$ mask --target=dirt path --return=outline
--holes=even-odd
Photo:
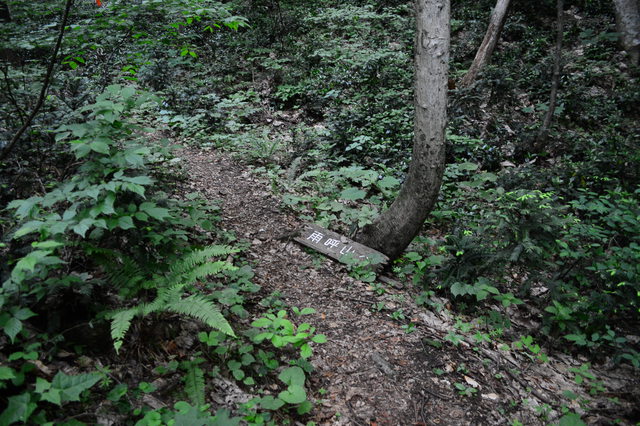
[[[520,365],[514,354],[506,355],[493,349],[491,341],[478,351],[464,340],[457,346],[444,342],[440,348],[427,342],[441,342],[447,333],[454,331],[455,319],[445,314],[436,315],[414,305],[407,291],[387,286],[382,296],[369,285],[351,278],[342,266],[320,256],[303,251],[296,243],[278,238],[302,226],[298,219],[280,209],[279,200],[272,196],[267,182],[227,156],[216,152],[185,151],[181,155],[186,161],[192,189],[212,200],[221,200],[223,204],[222,227],[234,231],[239,238],[252,242],[247,256],[254,261],[255,282],[267,293],[278,291],[288,306],[314,307],[318,311],[309,321],[328,337],[328,343],[316,345],[312,362],[317,369],[311,377],[313,397],[322,401],[312,413],[311,420],[321,424],[352,425],[415,425],[510,424],[515,418],[525,424],[544,424],[560,413],[552,411],[547,419],[537,417],[535,406],[543,407],[546,400],[553,404],[564,389],[577,390],[568,376],[566,363],[554,359],[545,365],[529,361],[527,365]],[[625,373],[619,374],[622,378],[616,382],[620,392],[628,392],[634,381],[624,381]],[[406,333],[400,326],[410,320],[418,325],[413,333]],[[515,369],[509,362],[527,373],[517,376],[505,371],[504,362],[511,369]],[[393,320],[389,315],[401,309],[406,319],[402,322]],[[382,312],[371,311],[372,305],[383,301],[388,309]],[[474,390],[463,396],[455,386],[455,382]],[[591,412],[593,421],[603,420],[601,414]],[[634,408],[624,405],[616,407],[623,411]],[[599,412],[608,412],[610,403]],[[530,401],[528,405],[521,402],[525,397]]]

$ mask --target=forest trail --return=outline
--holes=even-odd
[[[261,286],[264,297],[277,291],[287,306],[312,307],[318,312],[304,318],[329,338],[326,344],[315,345],[311,361],[316,369],[310,379],[310,399],[319,401],[308,419],[321,424],[350,425],[414,425],[511,424],[515,418],[524,424],[546,424],[562,415],[552,409],[546,421],[534,409],[554,402],[565,388],[581,394],[566,370],[581,363],[570,359],[553,359],[545,366],[524,356],[525,364],[512,352],[505,355],[493,342],[476,351],[468,338],[455,346],[443,340],[451,330],[464,335],[454,325],[456,321],[445,310],[438,314],[415,305],[409,290],[386,286],[383,293],[374,291],[372,286],[349,276],[345,267],[318,254],[310,254],[286,236],[303,223],[293,215],[282,210],[278,199],[270,193],[269,183],[224,153],[185,149],[179,154],[184,161],[189,178],[188,190],[199,192],[211,201],[220,200],[222,204],[222,228],[235,232],[237,237],[252,244],[245,254],[252,264],[255,275],[253,282]],[[618,368],[616,377],[606,377],[602,370],[598,378],[626,393],[633,389],[633,378],[622,375]],[[591,418],[596,421],[617,415],[610,409],[625,411],[634,409],[623,401],[621,405],[604,404],[601,414],[594,412]],[[406,333],[389,313],[399,312],[416,325],[415,332]],[[465,396],[456,386],[456,382],[475,390]],[[388,311],[376,312],[372,307],[383,301]],[[505,370],[505,367],[524,372],[519,378]],[[531,406],[512,403],[525,398],[531,401]]]

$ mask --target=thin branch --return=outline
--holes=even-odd
[[[545,147],[552,120],[555,112],[562,64],[562,52],[564,25],[564,0],[557,0],[557,31],[552,82],[548,108],[542,125],[535,140],[533,147],[534,151],[540,151]]]
[[[6,68],[2,68],[2,72],[4,77],[4,81],[6,86],[6,95],[7,99],[11,102],[20,118],[21,124],[24,124],[26,118],[26,114],[24,110],[20,106],[14,97],[10,79],[8,73],[8,65]]]
[[[0,153],[0,161],[3,161],[10,153],[20,138],[31,124],[31,123],[43,105],[51,80],[56,63],[59,50],[62,42],[70,11],[73,4],[73,0],[67,0],[65,7],[57,40],[53,50],[51,59],[49,63],[47,71],[45,75],[41,91],[36,104],[31,113],[22,126],[16,133],[11,140]]]

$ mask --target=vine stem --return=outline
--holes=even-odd
[[[51,81],[57,58],[63,38],[71,8],[73,4],[73,0],[66,0],[65,9],[63,14],[59,32],[45,76],[38,100],[34,108],[21,127],[15,134],[7,145],[2,150],[0,153],[0,161],[3,161],[11,152],[18,141],[27,129],[43,105]]]

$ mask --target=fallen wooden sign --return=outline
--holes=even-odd
[[[314,224],[305,224],[297,237],[294,238],[295,241],[305,246],[313,249],[325,255],[342,263],[350,263],[348,259],[354,259],[365,263],[374,269],[376,269],[388,262],[389,258],[380,252],[358,243],[346,237],[332,231],[323,228]]]

